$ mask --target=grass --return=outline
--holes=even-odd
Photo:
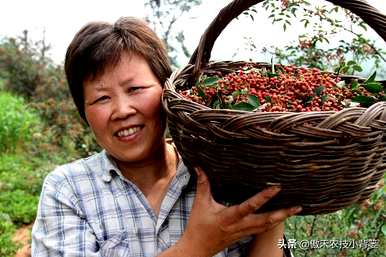
[[[15,254],[18,247],[16,243],[12,241],[12,237],[17,227],[13,224],[8,215],[0,212],[0,256],[5,257],[13,257]]]
[[[21,97],[16,97],[0,90],[0,199],[0,257],[13,257],[20,246],[18,243],[13,241],[12,238],[17,229],[33,223],[36,216],[37,207],[43,181],[48,172],[54,169],[55,166],[68,161],[74,157],[74,153],[70,154],[65,150],[59,148],[52,144],[52,134],[41,129],[44,124],[34,110],[28,106]]]
[[[12,152],[17,148],[18,144],[22,144],[24,141],[28,141],[31,137],[33,133],[37,130],[40,123],[40,119],[38,115],[25,104],[23,98],[15,96],[9,93],[0,91],[0,152]]]

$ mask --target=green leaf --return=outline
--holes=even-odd
[[[305,101],[303,101],[305,105],[308,105],[313,99],[313,97],[312,96],[308,96],[303,100]]]
[[[211,105],[213,109],[223,109],[221,108],[222,106],[221,96],[218,92],[213,98],[212,100],[212,104]]]
[[[363,21],[359,23],[359,27],[360,26],[366,31],[367,31],[367,27],[366,23],[364,23]]]
[[[218,99],[217,99],[213,102],[212,107],[214,109],[221,109],[221,101]]]
[[[257,96],[253,95],[249,95],[247,96],[248,98],[248,103],[255,107],[256,108],[258,108],[260,105],[259,98],[258,100]]]
[[[359,103],[365,107],[369,107],[370,106],[374,103],[374,99],[370,97],[359,95],[360,96],[356,96],[351,100],[354,102],[355,102]]]
[[[383,87],[381,83],[374,81],[372,82],[367,82],[363,84],[363,87],[368,91],[372,93],[378,93],[382,91],[383,89]]]
[[[279,19],[275,19],[274,18],[273,23],[283,20],[282,18],[277,18]]]
[[[239,89],[237,90],[233,92],[232,91],[232,96],[235,97],[240,95],[244,95],[248,93],[248,90],[246,89]]]
[[[384,224],[381,229],[381,230],[385,237],[386,235],[386,224]]]
[[[370,82],[371,82],[375,81],[376,75],[376,71],[375,71],[366,79],[365,83]]]
[[[236,110],[252,111],[256,108],[252,104],[244,102],[239,102],[241,103],[238,103],[232,106],[232,108]]]
[[[343,66],[342,68],[341,66],[340,72],[344,74],[346,74],[348,71],[349,67],[347,66]]]
[[[309,24],[309,21],[307,19],[304,24],[304,26],[306,29]]]
[[[270,72],[267,72],[266,75],[270,78],[274,77],[278,77],[278,74]]]
[[[291,10],[291,14],[292,13],[294,17],[296,17],[296,13],[297,9],[296,8],[292,8]]]
[[[325,88],[324,86],[320,86],[316,88],[315,91],[316,96],[320,97]]]
[[[204,98],[206,97],[205,93],[200,87],[196,88],[198,89],[198,96]]]
[[[205,81],[203,81],[205,86],[211,86],[216,85],[216,84],[219,79],[218,77],[208,77],[203,80]]]
[[[352,90],[356,90],[357,89],[359,84],[357,80],[353,80],[351,83],[351,88]]]
[[[362,72],[363,70],[361,66],[359,65],[354,65],[353,67],[354,71]]]
[[[348,67],[349,66],[356,65],[357,63],[355,61],[351,60],[347,62]]]
[[[240,90],[235,90],[237,91],[232,92],[232,96],[235,97],[244,93]]]

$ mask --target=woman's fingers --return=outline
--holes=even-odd
[[[241,219],[250,214],[253,213],[273,197],[280,191],[280,187],[274,186],[266,189],[255,195],[242,203],[238,205],[232,206],[226,209],[223,214],[224,216],[224,223],[227,224],[237,223]]]
[[[287,218],[301,211],[301,207],[294,207],[292,208],[282,209],[275,211],[257,214],[251,214],[245,217],[238,222],[229,226],[229,231],[238,231],[236,236],[247,236],[253,234],[264,232],[271,229],[277,225],[283,222]]]
[[[197,176],[197,181],[196,198],[197,198],[195,201],[199,202],[200,200],[205,199],[206,201],[210,201],[211,199],[210,184],[208,178],[201,168],[197,167],[195,169]]]
[[[301,211],[301,207],[300,206],[296,206],[296,207],[289,208],[268,212],[257,214],[255,215],[261,217],[253,217],[256,219],[262,219],[264,222],[263,226],[270,226],[283,221],[287,218]]]
[[[216,202],[213,198],[210,189],[210,184],[208,178],[202,169],[196,167],[197,179],[197,183],[196,196],[193,205],[188,224],[183,236],[183,242],[187,242],[194,247],[200,247],[207,253],[213,254],[226,247],[243,237],[248,235],[261,233],[274,228],[278,224],[288,217],[295,213],[293,209],[286,209],[265,213],[255,214],[256,210],[262,206],[280,191],[280,187],[273,187],[266,189],[250,198],[239,205],[227,207]]]

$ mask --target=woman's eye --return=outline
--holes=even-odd
[[[103,102],[109,99],[109,97],[107,96],[102,96],[98,98],[93,102],[96,103]]]
[[[138,91],[142,89],[143,88],[138,86],[135,86],[131,87],[128,89],[129,93]]]

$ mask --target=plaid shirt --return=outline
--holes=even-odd
[[[175,244],[182,235],[186,226],[195,194],[194,183],[189,183],[190,175],[186,167],[180,160],[176,176],[171,183],[161,206],[158,217],[149,205],[144,195],[133,183],[123,177],[114,163],[104,151],[88,158],[58,167],[46,177],[43,187],[36,220],[32,232],[32,257],[72,256],[139,257],[153,257]],[[215,257],[228,256],[242,256],[245,251],[248,239],[218,253]]]

